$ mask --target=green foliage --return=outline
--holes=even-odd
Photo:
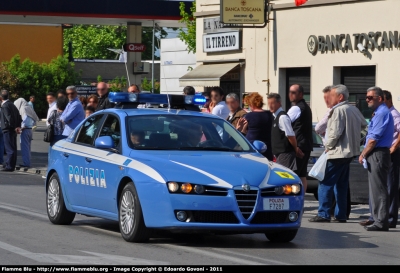
[[[122,49],[122,46],[126,43],[127,37],[127,26],[111,26],[89,25],[75,25],[71,28],[64,29],[64,51],[65,55],[68,55],[68,44],[70,40],[72,44],[73,57],[83,59],[114,59],[118,56],[116,53],[109,50],[106,48],[118,49]],[[142,43],[146,45],[146,51],[142,53],[142,60],[148,60],[152,59],[152,27],[142,27]],[[165,38],[168,34],[165,29],[155,31],[156,35],[155,44],[155,53],[159,48],[159,39]],[[154,59],[160,59],[156,55]]]
[[[100,75],[98,75],[97,78],[97,82],[103,82],[102,76]]]
[[[146,91],[151,91],[152,87],[151,80],[150,81],[145,77],[142,82],[141,86],[141,90]],[[160,94],[160,82],[159,82],[156,80],[154,80],[154,92],[152,93],[159,94]]]
[[[186,31],[182,28],[179,29],[179,33],[178,36],[187,46],[189,53],[191,52],[196,53],[196,19],[194,15],[196,11],[196,1],[192,1],[192,7],[190,7],[190,13],[186,12],[186,7],[184,2],[180,2],[180,7],[179,7],[182,18],[179,22],[186,24]]]
[[[79,73],[76,73],[74,69],[74,64],[69,62],[67,58],[59,56],[48,64],[44,63],[42,64],[26,59],[22,62],[19,55],[15,55],[9,62],[3,62],[0,66],[0,87],[10,91],[12,99],[25,98],[28,102],[30,94],[36,96],[35,106],[35,110],[39,117],[42,117],[46,115],[48,106],[45,97],[48,92],[56,92],[60,89],[64,89],[66,86],[79,83]]]
[[[127,80],[126,78],[122,76],[121,78],[117,77],[114,79],[108,82],[109,86],[110,84],[109,90],[112,92],[116,92],[121,91],[126,88],[127,84]]]

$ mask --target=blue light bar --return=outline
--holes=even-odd
[[[156,94],[146,93],[142,93],[136,94],[124,92],[110,92],[109,97],[110,102],[115,103],[130,103],[147,104],[145,103],[152,104],[161,104],[182,105],[186,104],[199,105],[203,105],[206,103],[206,99],[204,96],[198,95],[191,96],[179,95]]]

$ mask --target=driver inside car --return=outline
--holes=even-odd
[[[144,144],[144,139],[145,137],[144,132],[138,131],[131,131],[130,135],[130,139],[131,141],[134,146],[143,146]]]

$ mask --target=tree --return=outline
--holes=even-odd
[[[10,91],[12,99],[22,98],[29,99],[29,96],[33,95],[37,97],[35,104],[35,110],[39,116],[44,116],[47,110],[48,106],[45,100],[45,95],[49,92],[56,92],[60,89],[64,89],[67,85],[73,85],[79,83],[79,73],[75,72],[74,68],[74,64],[69,62],[66,57],[59,56],[48,64],[44,63],[42,64],[26,59],[22,62],[19,55],[15,55],[9,62],[3,62],[0,66],[0,86]]]
[[[109,50],[106,48],[121,49],[126,42],[127,36],[127,26],[111,26],[89,25],[75,25],[71,28],[64,29],[64,51],[65,55],[68,55],[68,44],[71,40],[72,46],[73,58],[90,59],[116,59],[116,53]],[[142,60],[148,60],[152,59],[152,27],[142,27],[142,43],[146,45],[146,51],[142,53]],[[166,30],[162,28],[161,30],[156,30],[155,35],[157,39],[164,39],[168,34]],[[159,48],[159,44],[156,39],[154,54]],[[156,55],[154,59],[160,59]]]
[[[196,11],[196,1],[192,1],[192,7],[190,7],[190,11],[189,14],[186,10],[186,7],[184,2],[180,2],[180,6],[179,7],[182,18],[179,22],[186,24],[186,31],[182,28],[179,29],[179,33],[178,36],[187,46],[189,53],[191,52],[196,53],[196,19],[194,15]]]

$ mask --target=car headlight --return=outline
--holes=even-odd
[[[299,184],[294,184],[292,185],[287,185],[275,187],[274,191],[276,195],[280,195],[287,194],[285,195],[293,194],[297,194],[300,192],[301,188]]]
[[[178,191],[179,190],[179,186],[178,183],[174,182],[170,182],[169,181],[168,186],[169,191],[174,193]]]
[[[291,187],[292,193],[294,194],[298,194],[300,192],[301,188],[299,184],[293,184]]]
[[[195,185],[194,187],[194,191],[198,194],[203,194],[205,191],[205,187],[201,185]]]
[[[185,193],[189,193],[191,192],[193,188],[191,184],[189,183],[185,183],[181,185],[181,191]]]

